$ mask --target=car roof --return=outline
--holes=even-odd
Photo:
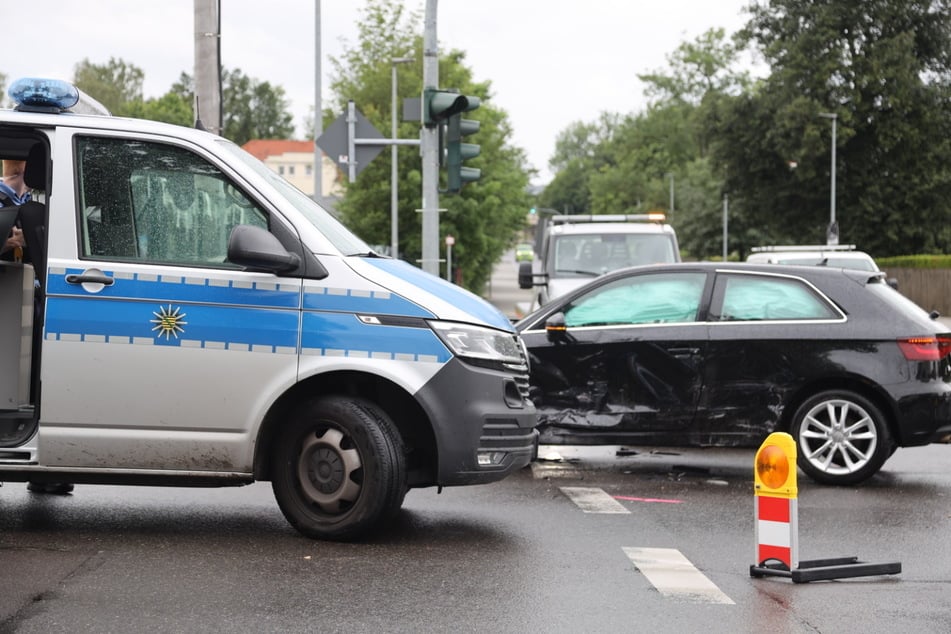
[[[587,235],[610,234],[655,234],[672,233],[672,228],[668,225],[657,223],[648,223],[580,223],[576,224],[570,223],[560,224],[551,226],[550,231],[551,235]]]
[[[704,262],[686,262],[644,265],[624,268],[609,272],[584,284],[576,289],[526,316],[516,324],[516,329],[523,329],[528,325],[536,323],[543,313],[556,312],[556,307],[588,291],[591,287],[606,284],[632,274],[695,271],[708,273],[717,272],[732,272],[761,273],[765,275],[776,276],[788,275],[806,280],[823,292],[835,288],[858,289],[873,281],[884,280],[884,272],[809,265],[795,265],[741,262]]]
[[[790,251],[774,250],[754,253],[747,257],[747,261],[765,261],[770,258],[779,257],[786,259],[797,258],[834,257],[844,259],[860,259],[865,260],[872,259],[870,255],[864,252],[858,251],[814,250],[815,251],[806,251],[800,250]]]
[[[121,117],[110,115],[80,114],[68,111],[57,113],[49,113],[20,111],[9,109],[0,109],[0,126],[13,125],[27,125],[35,127],[51,127],[62,126],[100,130],[111,130],[123,132],[149,133],[194,141],[199,144],[207,144],[209,140],[224,140],[224,138],[203,130],[156,121]]]

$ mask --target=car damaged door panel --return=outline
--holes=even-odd
[[[655,277],[647,275],[603,286],[570,302],[563,311],[548,318],[546,331],[526,331],[523,335],[534,354],[535,381],[533,397],[539,412],[541,441],[566,444],[572,442],[637,442],[642,435],[655,445],[677,437],[690,427],[701,391],[708,326],[697,321],[706,275],[680,274],[673,276]],[[572,429],[585,433],[574,437]]]
[[[723,446],[748,446],[750,437],[765,436],[776,429],[784,412],[784,405],[805,383],[805,377],[826,376],[829,380],[846,375],[841,369],[849,364],[837,364],[836,356],[843,353],[835,333],[845,318],[829,301],[802,280],[785,277],[721,272],[717,274],[709,315],[711,324],[704,394],[698,406],[697,433],[704,444]],[[824,324],[830,346],[816,336],[817,326]]]

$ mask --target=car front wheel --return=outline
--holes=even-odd
[[[322,397],[309,402],[300,408],[276,440],[273,457],[272,486],[278,504],[288,521],[302,534],[315,539],[348,540],[359,538],[377,528],[400,510],[406,491],[406,469],[399,435],[387,416],[375,405],[364,400],[342,397]]]
[[[886,460],[893,452],[893,442],[884,417],[878,407],[857,393],[845,390],[833,390],[816,394],[801,405],[794,416],[791,432],[797,443],[798,465],[811,479],[822,484],[851,485],[864,481],[879,471]]]

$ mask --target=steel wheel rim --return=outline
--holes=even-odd
[[[351,446],[347,437],[339,430],[332,428],[310,432],[303,440],[298,461],[298,474],[301,490],[309,501],[323,513],[337,515],[345,512],[351,508],[358,498],[362,489],[361,480],[363,466],[359,452]]]
[[[865,467],[874,457],[879,441],[874,419],[865,409],[852,401],[843,399],[830,399],[817,404],[806,413],[800,428],[799,445],[805,459],[818,470],[831,475],[851,474]]]

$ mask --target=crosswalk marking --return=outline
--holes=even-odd
[[[629,510],[603,490],[599,488],[585,487],[561,487],[561,491],[579,507],[584,513],[619,514],[630,514]]]
[[[678,549],[623,547],[625,553],[635,566],[664,597],[677,598],[700,603],[725,604],[736,604],[693,565]]]

